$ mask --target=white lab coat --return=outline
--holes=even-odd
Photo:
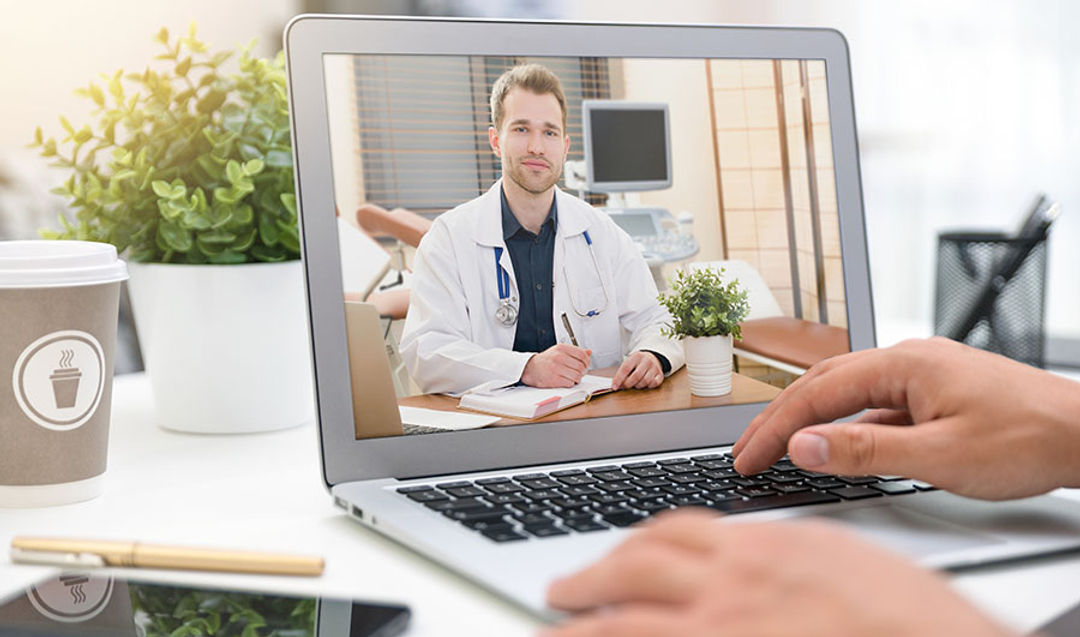
[[[513,265],[503,237],[500,191],[501,180],[484,194],[439,216],[420,244],[416,253],[409,308],[401,341],[401,352],[410,374],[425,393],[462,393],[482,385],[492,388],[517,383],[532,353],[512,351],[517,324],[505,326],[494,317],[499,304],[495,248],[503,247],[500,263],[509,275],[511,300],[520,305]],[[638,350],[652,350],[668,358],[672,373],[685,363],[681,344],[659,333],[671,315],[656,301],[658,292],[648,267],[632,239],[605,214],[585,202],[555,188],[558,215],[553,264],[553,323],[558,343],[571,343],[560,316],[566,312],[580,347],[592,349],[591,369],[621,364],[625,354]],[[599,266],[599,278],[583,234],[588,230]],[[597,316],[583,317],[574,310],[582,312],[603,308]],[[604,288],[609,298],[605,309]]]

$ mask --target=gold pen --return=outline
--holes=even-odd
[[[112,566],[266,574],[315,576],[323,574],[324,561],[321,557],[147,544],[138,542],[31,537],[14,537],[11,544],[11,558],[14,562],[77,566]]]

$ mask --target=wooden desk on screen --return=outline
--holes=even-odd
[[[667,378],[659,388],[648,390],[624,390],[596,397],[588,402],[549,415],[533,421],[505,418],[496,422],[495,426],[521,424],[528,422],[550,422],[599,417],[657,412],[768,401],[777,396],[781,392],[778,388],[739,374],[733,374],[731,394],[715,397],[700,397],[691,394],[687,372],[684,366]],[[401,398],[399,405],[446,411],[456,411],[459,399],[444,395],[428,394]],[[616,367],[589,371],[594,375],[611,377],[615,374]]]

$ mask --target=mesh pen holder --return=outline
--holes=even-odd
[[[1039,367],[1044,365],[1044,328],[1047,255],[1046,240],[1020,239],[997,233],[951,232],[939,234],[934,319],[934,334],[950,337],[977,348],[1001,354],[1018,361]],[[1003,275],[1008,263],[1019,258],[1023,258],[1012,277]]]

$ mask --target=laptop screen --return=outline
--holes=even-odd
[[[373,303],[382,316],[380,326],[349,324],[349,339],[382,338],[403,419],[401,435],[445,435],[462,430],[768,402],[812,364],[850,349],[825,61],[812,59],[692,59],[324,54],[323,65],[343,287],[340,300]],[[729,355],[724,344],[684,336],[717,332],[716,324],[735,324],[716,294],[692,287],[736,282],[746,307]],[[371,428],[357,416],[355,438],[387,437],[385,426]],[[353,405],[390,398],[366,396],[354,385]]]

